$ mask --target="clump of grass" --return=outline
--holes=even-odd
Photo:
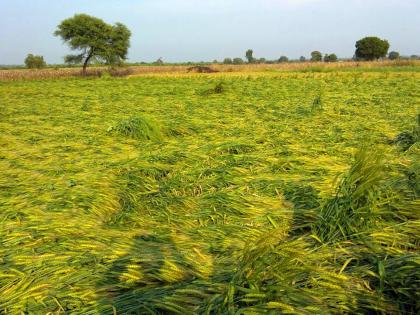
[[[237,143],[225,143],[221,145],[217,148],[218,152],[236,155],[252,152],[254,150],[254,146],[249,144]]]
[[[119,121],[115,126],[108,127],[108,132],[115,133],[134,139],[141,140],[150,140],[159,141],[163,139],[163,134],[159,125],[155,122],[144,117],[140,116],[135,116],[137,117],[133,117]]]
[[[219,82],[215,84],[215,86],[209,89],[205,90],[199,93],[202,94],[200,95],[206,96],[214,94],[221,94],[225,93],[226,89],[225,83],[223,81],[219,81]]]
[[[316,96],[312,103],[311,110],[312,112],[319,111],[323,110],[323,104],[322,95],[320,94],[317,96]]]
[[[229,285],[226,285],[224,293],[214,296],[207,307],[215,314],[285,314],[364,313],[369,310],[384,310],[388,306],[377,293],[369,290],[360,285],[360,281],[351,278],[346,275],[337,273],[327,264],[333,255],[324,248],[313,250],[311,242],[305,237],[288,240],[279,230],[272,230],[253,243],[249,243],[239,259],[239,266]]]
[[[225,92],[225,86],[223,82],[221,81],[219,82],[218,82],[215,86],[213,90],[215,94],[220,94]]]
[[[420,141],[420,114],[418,114],[417,117],[417,126],[413,127],[412,130],[408,131],[404,131],[397,135],[397,137],[391,142],[397,144],[401,147],[403,151],[407,151],[409,149],[416,143]]]
[[[344,239],[349,239],[358,234],[363,232],[376,219],[378,212],[378,205],[380,201],[381,195],[379,186],[383,178],[384,164],[380,151],[368,151],[367,146],[363,146],[356,154],[354,163],[348,172],[342,179],[337,189],[335,197],[327,201],[321,208],[317,220],[313,226],[314,233],[324,242],[332,242]]]

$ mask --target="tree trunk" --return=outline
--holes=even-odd
[[[84,62],[83,67],[82,74],[85,76],[87,72],[87,67],[90,59],[92,58],[93,54],[93,48],[89,53],[89,54],[86,58]]]

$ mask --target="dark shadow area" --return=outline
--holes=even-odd
[[[292,228],[290,232],[291,235],[295,235],[302,234],[311,230],[311,225],[316,219],[316,211],[320,206],[320,202],[319,191],[312,186],[299,183],[287,183],[283,190],[283,194],[285,199],[293,204],[293,216],[291,224]]]
[[[201,301],[189,296],[181,303],[177,303],[183,296],[181,291],[188,288],[189,284],[198,278],[199,271],[184,254],[170,237],[145,235],[135,237],[133,244],[127,253],[114,261],[103,275],[102,280],[97,283],[98,301],[98,306],[96,310],[98,314],[163,314],[184,313],[184,307],[186,314],[191,313],[191,309]]]

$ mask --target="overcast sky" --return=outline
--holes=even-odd
[[[52,35],[60,21],[77,13],[85,13],[99,17],[110,23],[121,22],[127,25],[133,34],[129,54],[129,61],[154,61],[161,56],[166,61],[204,61],[216,59],[221,60],[226,57],[244,57],[245,49],[252,48],[255,56],[276,59],[283,55],[295,58],[303,55],[308,57],[313,50],[319,50],[324,53],[335,53],[340,57],[352,57],[355,41],[365,36],[374,35],[388,39],[391,44],[391,50],[396,50],[405,55],[420,54],[420,0],[0,0],[0,64],[21,64],[28,53],[43,55],[48,63],[62,63],[64,55],[70,52],[60,39]]]

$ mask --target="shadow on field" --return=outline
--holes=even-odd
[[[171,239],[165,239],[154,236],[146,235],[142,235],[134,238],[133,244],[127,253],[115,260],[107,270],[102,279],[98,284],[98,290],[100,296],[98,310],[98,314],[149,314],[159,310],[156,305],[160,297],[165,296],[169,293],[166,285],[171,284],[171,276],[173,280],[180,280],[176,273],[176,265],[183,262],[183,257],[177,250],[175,245]],[[172,260],[177,261],[171,265]]]
[[[171,295],[177,284],[185,280],[189,277],[187,270],[189,266],[185,258],[170,237],[166,238],[147,235],[142,235],[135,238],[131,247],[128,252],[115,260],[107,270],[103,276],[102,280],[97,283],[98,301],[97,314],[149,314],[167,312],[162,299]]]
[[[316,217],[316,209],[318,209],[320,205],[321,200],[319,196],[319,191],[310,185],[306,185],[298,183],[289,183],[284,187],[283,194],[285,199],[293,204],[293,216],[291,225],[293,228],[292,234],[296,235],[301,234],[310,230],[311,228],[311,224],[315,221]]]

